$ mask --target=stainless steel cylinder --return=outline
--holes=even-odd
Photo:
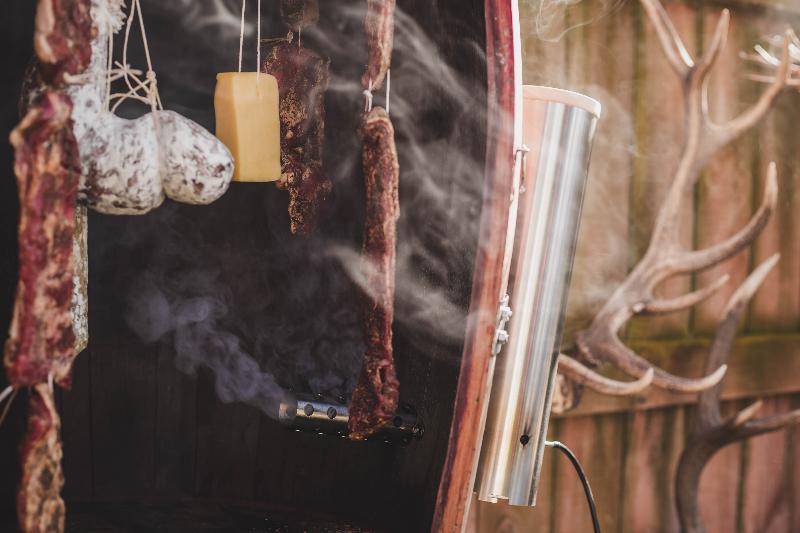
[[[317,433],[323,435],[346,437],[348,429],[349,411],[343,400],[331,401],[319,396],[312,397],[299,397],[295,399],[288,399],[279,405],[279,422],[285,426],[297,431]],[[425,431],[414,408],[408,405],[399,406],[394,418],[376,433],[374,437],[367,440],[383,440],[389,442],[409,443],[414,439],[421,439]]]
[[[521,183],[509,287],[511,317],[507,328],[508,340],[505,347],[497,356],[476,482],[479,500],[493,502],[506,498],[511,505],[535,505],[542,456],[550,411],[550,399],[558,352],[592,144],[601,105],[593,99],[576,93],[552,88],[523,86],[523,141],[529,149],[524,167],[525,174]]]

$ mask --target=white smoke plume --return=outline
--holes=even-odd
[[[192,375],[203,368],[212,371],[220,400],[247,403],[274,417],[278,402],[292,391],[341,396],[353,391],[364,350],[360,316],[361,241],[364,205],[360,147],[356,132],[363,102],[359,80],[367,56],[363,32],[364,2],[321,2],[323,21],[302,34],[303,44],[331,57],[331,82],[326,97],[328,111],[324,168],[334,181],[334,191],[322,230],[310,238],[291,237],[286,229],[286,193],[268,185],[236,185],[217,203],[204,209],[167,204],[142,223],[131,224],[132,241],[148,250],[127,291],[127,324],[146,342],[166,342],[175,350],[177,368]],[[408,14],[397,13],[391,104],[401,168],[401,217],[398,230],[397,285],[395,317],[395,352],[398,359],[408,350],[432,356],[444,346],[459,347],[463,340],[482,197],[485,139],[475,133],[485,130],[485,67],[465,75],[446,60],[438,44]],[[196,2],[142,0],[164,106],[175,109],[213,130],[212,98],[215,72],[230,70],[238,52],[240,3],[232,1]],[[447,55],[466,58],[465,65],[484,64],[482,45],[464,37]],[[277,13],[277,2],[262,3],[264,39],[286,35]],[[246,45],[246,65],[255,60],[255,47]],[[384,105],[385,94],[375,94],[375,105]],[[255,2],[248,2],[248,13],[255,14]]]

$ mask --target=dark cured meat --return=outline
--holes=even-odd
[[[319,20],[319,7],[318,0],[281,0],[280,7],[280,11],[282,19],[293,31],[297,31],[301,30],[305,27],[316,24]]]
[[[394,22],[395,0],[368,0],[367,13],[365,23],[369,55],[366,70],[362,77],[362,84],[365,89],[369,89],[371,83],[373,91],[381,88],[391,64],[394,36]]]
[[[73,239],[75,232],[75,213],[80,170],[78,146],[72,130],[72,100],[61,89],[86,69],[90,62],[92,37],[91,0],[39,0],[35,24],[34,45],[40,65],[32,67],[27,74],[21,109],[25,110],[24,119],[10,135],[15,151],[15,172],[20,203],[20,216],[18,228],[19,254],[19,278],[9,337],[5,346],[4,361],[10,385],[17,387],[33,387],[30,403],[28,431],[20,449],[22,473],[17,499],[19,528],[24,533],[59,533],[64,531],[65,504],[59,495],[64,482],[61,467],[60,421],[54,405],[52,385],[47,382],[53,380],[66,387],[70,386],[70,370],[76,353],[71,311],[73,288]]]
[[[5,362],[9,382],[16,387],[30,386],[46,382],[50,373],[60,385],[69,386],[70,370],[74,356],[74,336],[70,311],[73,286],[72,244],[75,227],[75,210],[79,173],[79,164],[77,144],[71,130],[71,100],[58,91],[46,90],[11,135],[11,142],[15,149],[15,168],[21,209],[18,231],[20,272],[11,328],[5,348]]]
[[[61,467],[62,449],[59,436],[60,422],[55,406],[51,389],[47,384],[40,384],[33,388],[29,402],[28,429],[20,448],[20,454],[22,466],[22,476],[17,499],[17,512],[20,529],[25,533],[48,533],[64,531],[65,505],[60,495],[64,480]]]
[[[363,317],[367,347],[358,381],[351,400],[349,426],[351,440],[362,440],[377,430],[394,416],[399,399],[399,384],[395,371],[392,344],[392,331],[394,303],[397,223],[399,216],[399,197],[398,193],[399,167],[394,137],[394,129],[389,116],[383,108],[376,107],[364,117],[360,132],[363,144],[362,161],[366,184],[366,214],[364,238],[362,250],[362,268],[366,290]]]
[[[34,42],[36,53],[46,72],[44,77],[50,85],[59,86],[69,81],[68,77],[77,75],[85,71],[91,61],[91,43],[93,27],[89,0],[39,0],[36,14]]]
[[[325,119],[324,94],[328,86],[330,61],[311,50],[299,46],[290,41],[274,47],[264,63],[263,70],[277,78],[280,95],[281,149],[282,174],[277,187],[289,190],[289,214],[292,234],[309,234],[315,230],[319,221],[321,210],[332,189],[331,180],[324,174],[322,165]]]

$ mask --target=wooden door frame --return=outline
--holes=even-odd
[[[439,485],[431,531],[435,533],[461,533],[465,524],[474,481],[490,383],[489,372],[497,309],[508,282],[507,264],[511,247],[508,242],[513,240],[513,228],[508,225],[514,201],[513,193],[518,182],[518,167],[515,163],[516,149],[521,141],[521,93],[521,50],[517,0],[485,0],[487,76],[487,136],[486,165],[479,242],[475,265],[471,300],[451,426],[449,445]]]

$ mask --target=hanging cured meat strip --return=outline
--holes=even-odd
[[[22,474],[17,501],[17,511],[20,530],[26,533],[64,532],[65,506],[60,494],[64,481],[61,465],[62,449],[59,436],[60,420],[55,407],[52,391],[46,383],[33,387],[29,403],[28,425],[27,432],[20,449]]]
[[[11,142],[15,150],[14,170],[17,180],[20,208],[18,231],[19,249],[19,279],[9,337],[5,346],[4,362],[10,384],[16,387],[31,387],[28,429],[20,450],[22,473],[17,502],[19,528],[25,533],[60,532],[64,530],[65,505],[59,494],[64,481],[60,465],[62,454],[59,433],[59,420],[53,401],[51,380],[69,387],[71,366],[76,352],[71,312],[73,292],[73,243],[80,164],[77,144],[72,129],[72,101],[63,88],[76,80],[90,62],[92,30],[89,0],[38,0],[34,41],[39,66],[32,71],[23,104],[24,118],[11,134]]]
[[[284,21],[292,30],[296,32],[301,30],[305,27],[316,24],[319,19],[319,5],[318,0],[281,0],[280,7],[281,16]]]
[[[280,95],[281,149],[282,174],[277,186],[289,191],[289,215],[292,234],[309,234],[316,229],[323,206],[332,189],[331,180],[324,174],[322,166],[325,119],[324,94],[328,86],[330,61],[311,50],[290,41],[274,46],[264,63],[264,71],[276,77],[278,82]]]
[[[365,20],[365,26],[369,51],[367,68],[362,77],[362,84],[365,89],[377,90],[382,86],[391,64],[394,36],[394,22],[395,0],[367,0],[367,14]]]
[[[30,386],[48,381],[50,374],[59,384],[68,385],[74,353],[74,337],[71,315],[73,262],[72,257],[79,164],[77,144],[72,134],[70,117],[72,106],[69,97],[57,91],[47,89],[34,104],[18,127],[11,133],[11,141],[15,149],[15,167],[20,202],[19,241],[19,279],[10,333],[5,348],[5,363],[9,380],[14,387]]]
[[[35,23],[34,47],[38,58],[43,63],[44,77],[50,85],[57,86],[71,82],[71,77],[86,71],[92,56],[90,44],[92,32],[92,20],[90,10],[90,0],[39,0]]]
[[[363,144],[362,164],[366,182],[366,215],[362,255],[362,266],[365,288],[365,303],[363,309],[363,320],[367,347],[359,379],[351,400],[349,425],[350,437],[355,440],[365,439],[394,416],[398,404],[399,386],[395,371],[392,344],[392,332],[395,285],[396,239],[396,228],[399,215],[399,199],[398,195],[399,167],[394,137],[394,129],[389,116],[383,108],[376,107],[364,117],[360,133]]]
[[[66,387],[69,383],[69,374],[74,354],[74,336],[70,311],[73,287],[72,241],[75,228],[75,209],[79,171],[79,155],[71,123],[72,101],[61,88],[84,71],[91,58],[92,23],[89,0],[39,0],[36,13],[34,41],[39,67],[31,70],[27,87],[30,91],[23,107],[27,108],[23,120],[11,134],[11,142],[15,150],[15,171],[20,202],[20,216],[18,229],[19,251],[19,278],[11,328],[5,347],[4,361],[10,385],[18,387],[47,382],[49,375]]]

